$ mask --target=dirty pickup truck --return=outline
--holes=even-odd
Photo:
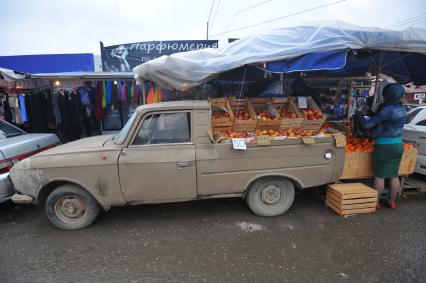
[[[57,227],[69,230],[87,227],[95,220],[101,209],[107,210],[113,206],[136,205],[140,204],[174,202],[227,197],[243,197],[254,213],[261,216],[276,216],[285,213],[293,203],[296,189],[312,187],[334,182],[339,179],[344,163],[344,148],[336,147],[334,139],[330,137],[315,138],[315,143],[305,144],[299,139],[289,139],[264,146],[248,142],[246,150],[236,150],[229,144],[221,144],[213,143],[209,134],[211,123],[211,109],[207,101],[181,101],[140,106],[119,133],[114,136],[101,136],[86,138],[47,150],[17,163],[10,171],[10,177],[17,193],[12,199],[16,202],[24,202],[44,205],[48,219]]]

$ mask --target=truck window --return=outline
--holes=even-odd
[[[132,144],[133,145],[159,144],[182,143],[187,143],[191,142],[191,129],[190,112],[179,112],[177,113],[163,113],[148,115],[143,121]]]

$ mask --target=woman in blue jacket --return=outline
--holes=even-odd
[[[404,87],[399,84],[388,84],[382,91],[384,101],[375,115],[371,117],[362,115],[361,113],[357,112],[355,117],[365,129],[369,129],[371,134],[375,139],[375,144],[372,161],[373,171],[375,179],[374,184],[375,188],[378,192],[378,197],[377,208],[380,208],[380,200],[384,187],[386,178],[390,178],[390,189],[387,201],[388,206],[393,209],[396,208],[395,200],[400,188],[400,182],[398,177],[398,173],[403,151],[402,133],[406,118],[406,112],[402,104],[402,99],[405,93]]]

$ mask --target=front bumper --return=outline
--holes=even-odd
[[[14,193],[13,185],[9,178],[9,173],[2,173],[4,174],[0,174],[0,203],[4,202],[10,199]]]

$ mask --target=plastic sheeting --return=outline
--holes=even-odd
[[[26,75],[22,73],[16,72],[15,71],[3,68],[0,68],[0,79],[3,79],[9,82],[12,82],[27,78],[26,77]]]
[[[149,80],[158,84],[162,87],[172,89],[185,90],[201,84],[214,78],[223,72],[249,64],[282,60],[294,58],[308,53],[317,52],[341,51],[349,49],[366,49],[411,52],[426,54],[426,30],[418,28],[409,28],[402,31],[397,31],[371,27],[363,27],[341,22],[327,22],[317,25],[306,25],[294,27],[275,29],[238,40],[226,46],[215,49],[206,49],[175,54],[161,57],[138,66],[133,69],[138,81]]]

